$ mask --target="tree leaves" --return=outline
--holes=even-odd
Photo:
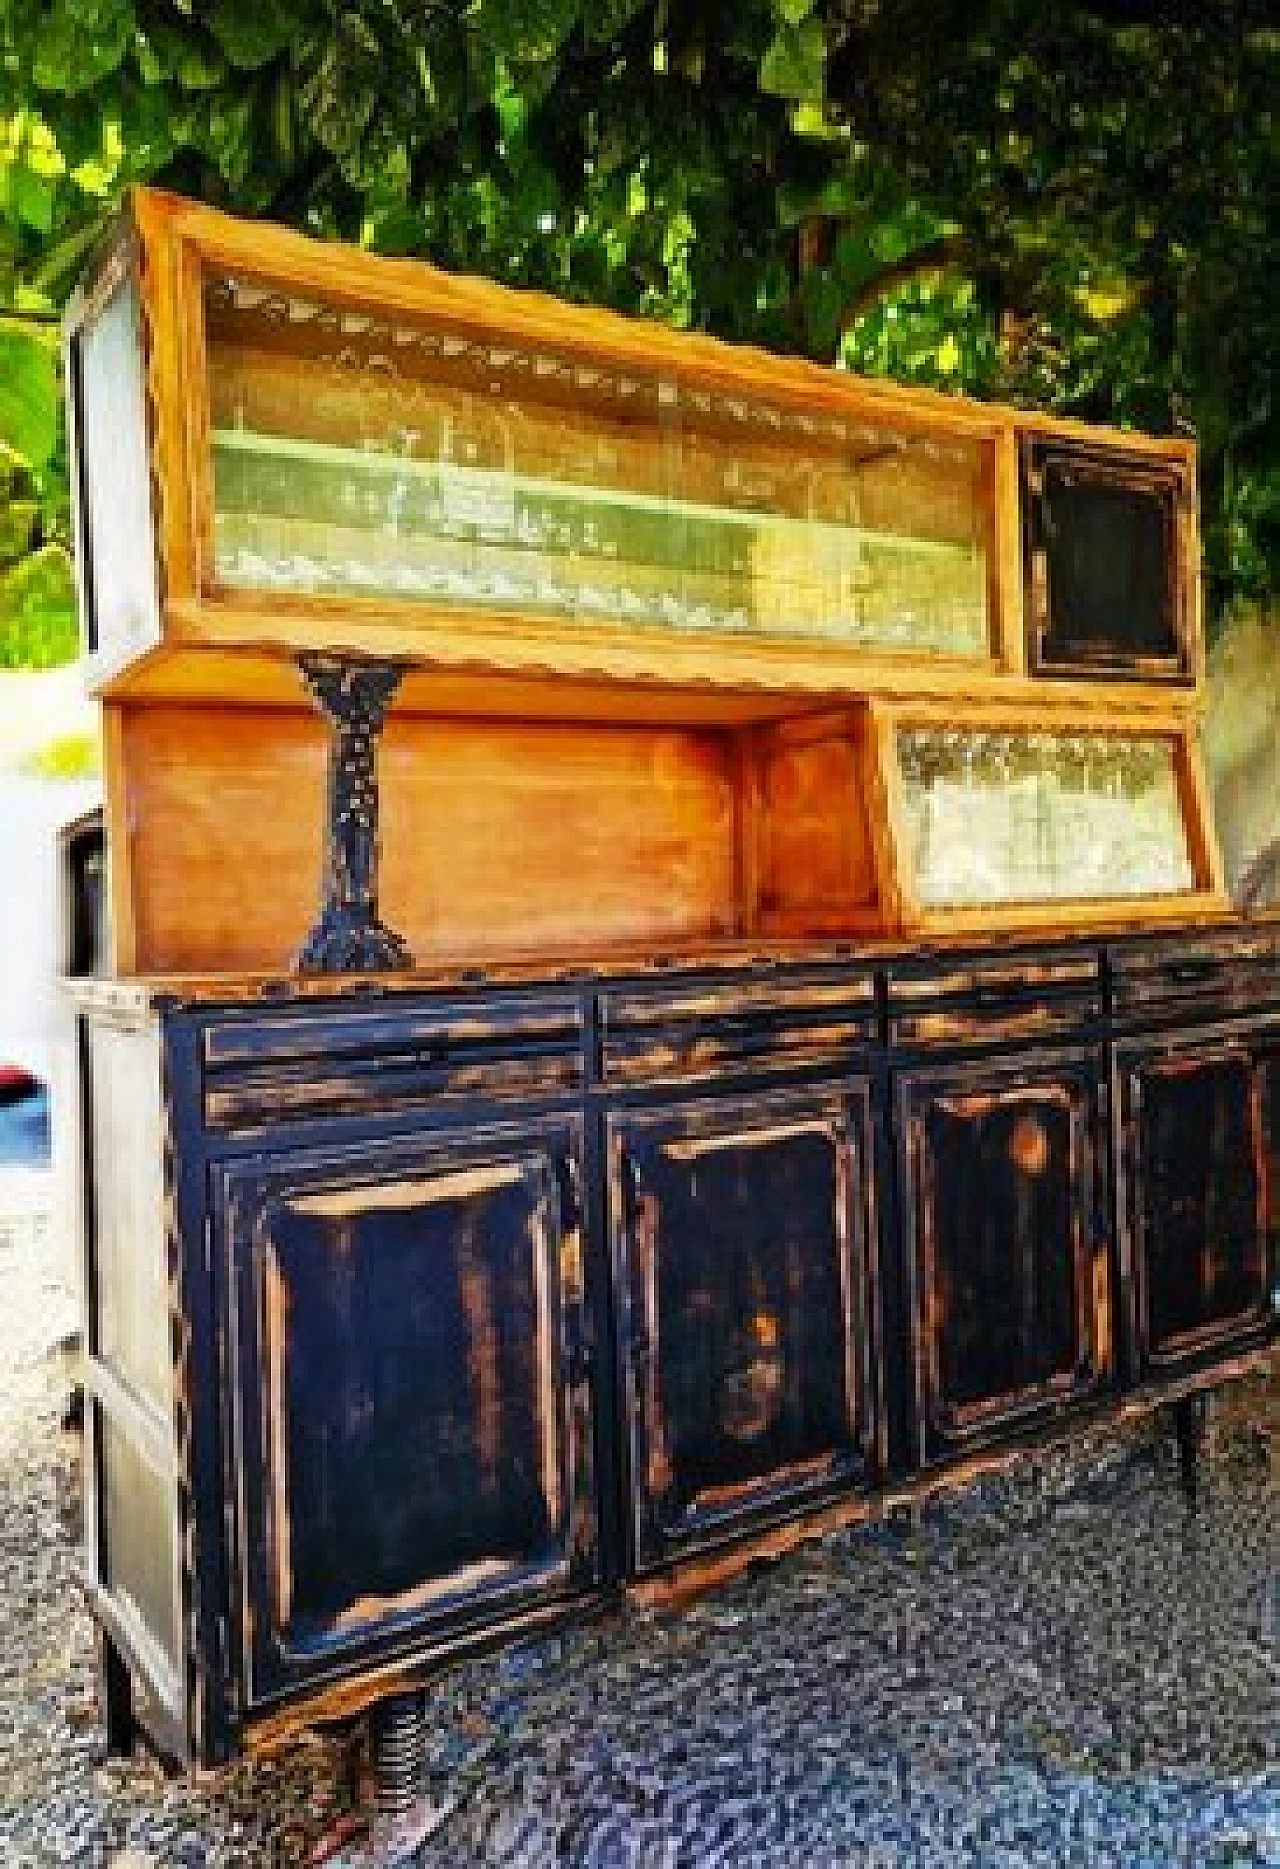
[[[821,20],[808,16],[794,23],[785,18],[763,56],[760,66],[760,85],[762,90],[772,95],[802,102],[820,100],[825,92],[826,39]]]
[[[57,378],[54,357],[48,344],[19,326],[0,323],[0,443],[12,455],[18,456],[35,472],[40,472],[50,460],[57,442],[59,414]]]
[[[128,0],[62,0],[48,9],[35,52],[33,75],[37,88],[72,95],[91,89],[119,68],[129,44],[133,26],[133,12]]]
[[[1261,26],[1261,0],[1228,0],[1208,11],[1048,6],[1041,0],[618,0],[476,0],[414,9],[371,0],[0,0],[0,305],[58,299],[130,179],[149,179],[322,231],[740,337],[908,378],[1159,428],[1195,426],[1202,440],[1204,529],[1218,607],[1237,589],[1277,589],[1280,551],[1271,490],[1280,455],[1276,286],[1280,266],[1280,36]],[[106,125],[119,125],[124,150],[107,148]]]
[[[0,666],[42,667],[68,660],[77,650],[74,577],[69,552],[60,544],[48,544],[0,573]]]
[[[231,64],[245,71],[256,70],[268,64],[289,46],[299,29],[301,22],[295,8],[281,0],[223,0],[217,0],[208,13],[209,28]]]

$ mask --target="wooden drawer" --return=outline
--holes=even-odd
[[[1236,928],[1114,944],[1107,954],[1112,1007],[1118,1020],[1130,1024],[1152,1018],[1212,1018],[1257,1009],[1280,1007],[1280,923],[1256,928]]]
[[[204,1117],[209,1129],[232,1133],[280,1123],[369,1114],[385,1116],[450,1099],[511,1099],[577,1090],[584,1083],[584,1011],[576,999],[522,1000],[513,997],[437,1004],[421,1002],[354,1011],[319,1011],[313,1006],[263,1018],[215,1020],[203,1029]]]
[[[1013,949],[1005,957],[992,957],[989,951],[974,956],[920,957],[892,964],[886,972],[889,1044],[910,1048],[1052,1039],[1103,1017],[1102,971],[1098,953],[1092,948],[1064,951],[1060,949]]]
[[[878,1024],[874,975],[868,974],[783,982],[765,980],[665,992],[609,992],[600,1001],[601,1073],[606,1087],[705,1080],[736,1071],[769,1071],[806,1067],[845,1068],[852,1053],[875,1042]]]

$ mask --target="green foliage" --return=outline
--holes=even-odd
[[[74,583],[69,552],[59,544],[44,544],[0,573],[0,668],[45,668],[73,659],[77,648]]]
[[[48,346],[33,332],[17,324],[0,326],[0,439],[12,453],[22,457],[29,468],[37,473],[47,465],[57,444],[59,412],[56,364]]]
[[[1065,0],[620,0],[487,0],[414,8],[369,0],[0,0],[0,309],[54,313],[106,218],[132,180],[148,179],[248,212],[584,300],[922,382],[1159,429],[1194,427],[1202,442],[1204,523],[1215,608],[1246,594],[1273,600],[1280,575],[1276,280],[1280,279],[1280,45],[1263,0],[1229,0],[1205,9]],[[48,366],[26,351],[16,376],[0,367],[0,434],[25,460],[6,550],[40,510],[28,546],[66,548],[53,488],[66,450],[49,446]]]
[[[54,334],[45,328],[10,319],[0,321],[0,667],[47,666],[72,658],[77,646],[74,582],[69,547],[69,518],[66,485],[65,439],[61,426]]]
[[[75,732],[62,735],[49,741],[24,759],[20,769],[24,776],[51,779],[73,779],[93,777],[101,771],[101,747],[99,737],[91,732]]]

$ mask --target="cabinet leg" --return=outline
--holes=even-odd
[[[104,1721],[107,1756],[128,1757],[133,1751],[135,1733],[132,1680],[127,1665],[113,1641],[103,1630],[98,1633],[98,1690]]]
[[[1179,1458],[1181,1485],[1188,1504],[1194,1505],[1197,1497],[1201,1458],[1207,1426],[1208,1398],[1203,1394],[1194,1394],[1182,1398],[1174,1406],[1174,1428]]]

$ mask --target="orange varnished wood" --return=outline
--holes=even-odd
[[[118,705],[104,702],[101,712],[103,787],[109,807],[111,831],[110,860],[107,867],[108,905],[108,945],[110,966],[116,973],[131,974],[145,966],[145,958],[140,956],[136,924],[135,877],[130,817],[126,733],[127,711]]]
[[[543,294],[500,286],[482,279],[446,273],[421,261],[391,259],[309,237],[272,224],[239,220],[207,207],[156,191],[135,191],[135,212],[146,211],[152,231],[192,245],[208,260],[331,296],[340,303],[359,306],[371,300],[406,313],[429,311],[450,318],[459,328],[485,335],[504,328],[521,340],[610,357],[620,362],[692,370],[727,387],[822,398],[823,405],[893,412],[894,419],[989,433],[1002,424],[1131,445],[1133,434],[938,392],[849,377],[820,366],[590,308],[571,308]],[[1194,450],[1188,439],[1141,437],[1143,449],[1183,460]]]
[[[1011,675],[1025,675],[1027,663],[1024,617],[1023,562],[1020,496],[1020,469],[1017,431],[1011,425],[1002,431],[993,453],[990,495],[993,509],[994,550],[991,555],[994,585],[992,603],[1002,665]]]
[[[341,630],[349,649],[369,657],[417,658],[396,698],[396,713],[522,714],[526,717],[720,722],[780,719],[872,695],[956,704],[1018,700],[1060,720],[1114,705],[1129,713],[1194,716],[1197,701],[1191,691],[1055,679],[1031,681],[937,657],[864,656],[851,687],[846,659],[829,644],[705,642],[637,629],[627,641],[587,623],[571,629],[514,616],[461,617],[457,612],[436,613],[427,637],[418,623],[398,622],[374,599],[348,605]],[[297,683],[294,655],[328,642],[336,601],[235,596],[216,605],[171,605],[166,647],[112,680],[109,693],[123,702],[176,699],[291,706]]]
[[[666,729],[448,721],[392,716],[380,748],[383,913],[423,962],[627,943],[687,942],[731,936],[736,926],[734,757],[727,735]],[[128,971],[286,968],[314,917],[320,874],[326,742],[322,721],[305,711],[152,707],[124,716],[125,811],[131,830],[134,945]]]
[[[765,732],[760,735],[759,925],[763,931],[800,934],[842,933],[861,926],[875,927],[881,922],[865,775],[865,745],[861,719],[853,717],[814,737]]]
[[[1021,667],[1015,446],[1024,433],[1073,436],[1157,458],[1193,459],[1190,442],[1126,434],[877,381],[501,286],[444,273],[419,261],[388,260],[144,190],[132,196],[130,212],[141,250],[164,584],[166,644],[344,648],[359,655],[408,654],[443,667],[487,667],[814,691],[963,692],[969,676],[993,678]],[[203,282],[219,269],[354,310],[426,319],[480,339],[546,347],[558,355],[736,397],[764,397],[812,416],[838,415],[908,439],[925,436],[981,450],[980,511],[986,539],[993,621],[993,661],[987,665],[916,654],[888,655],[821,641],[679,637],[606,618],[595,624],[541,627],[527,615],[461,614],[422,602],[370,598],[258,596],[219,589],[212,563],[211,378]],[[305,326],[291,327],[281,343],[254,351],[248,361],[263,394],[295,433],[341,430],[343,398],[353,406],[349,442],[359,445],[358,392],[338,379],[311,380]],[[615,421],[623,479],[647,486],[654,439]],[[919,480],[918,496],[939,516],[947,502],[926,497],[930,462],[903,457],[892,471]],[[858,496],[874,529],[880,492],[874,464]],[[550,400],[544,414],[552,429],[574,413]],[[114,664],[96,669],[98,680],[120,681],[127,670]],[[433,395],[449,368],[431,366]],[[902,501],[896,484],[887,488],[891,506]],[[592,423],[608,418],[582,404]]]
[[[1019,451],[1026,435],[1059,436],[1195,469],[1192,443],[1136,436],[880,382],[332,245],[144,190],[132,198],[122,255],[138,246],[163,612],[162,641],[139,656],[101,656],[89,676],[108,697],[105,770],[115,967],[140,974],[284,969],[314,920],[321,882],[326,737],[302,696],[294,659],[307,650],[408,664],[381,745],[381,911],[425,967],[545,955],[668,953],[756,939],[786,941],[1155,924],[1219,914],[1227,903],[1196,736],[1197,687],[1027,675]],[[272,430],[359,448],[367,384],[336,366],[305,317],[245,332],[205,303],[209,277],[221,270],[307,299],[577,360],[571,381],[530,372],[530,394],[514,414],[526,463],[556,479],[565,424],[600,432],[618,484],[661,499],[671,491],[660,423],[592,400],[593,366],[863,426],[856,508],[871,537],[923,513],[928,538],[984,545],[991,641],[987,660],[872,648],[784,632],[799,591],[827,610],[831,594],[800,530],[762,536],[751,628],[714,630],[355,596],[228,590],[215,576],[211,426],[235,422],[220,356]],[[924,911],[915,901],[894,733],[907,722],[1166,734],[1177,743],[1177,773],[1197,889],[1177,898]],[[405,349],[405,395],[444,410],[486,389],[461,349],[413,356]],[[723,414],[704,398],[679,465],[690,497],[714,503]],[[786,482],[786,425],[742,442],[771,484]],[[689,565],[714,607],[737,572]],[[1179,530],[1184,576],[1198,590],[1194,522]],[[306,514],[283,520],[285,556],[307,544]],[[95,312],[92,282],[73,307],[69,329]],[[659,591],[670,564],[627,567]],[[369,533],[371,558],[397,544]],[[875,442],[929,442],[913,453]]]

